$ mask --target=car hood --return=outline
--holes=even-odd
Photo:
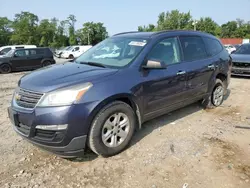
[[[49,66],[32,72],[25,75],[20,79],[18,84],[21,88],[33,91],[41,92],[45,93],[51,91],[64,87],[82,83],[87,82],[92,82],[97,81],[111,75],[115,74],[119,70],[115,69],[104,68],[86,65],[73,63],[64,63],[66,64],[61,64]]]
[[[242,54],[231,54],[231,55],[233,62],[239,62],[246,63],[250,63],[250,55]]]

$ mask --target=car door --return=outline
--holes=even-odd
[[[80,48],[81,47],[76,47],[71,51],[73,52],[73,56],[76,57],[80,56],[81,53]]]
[[[187,91],[186,100],[196,99],[201,98],[207,93],[209,81],[211,77],[215,70],[215,66],[213,60],[209,58],[206,49],[203,39],[199,36],[179,36],[183,52],[184,58],[185,63],[186,61],[187,83]]]
[[[42,60],[44,56],[44,50],[42,49],[29,49],[29,54],[28,59],[29,65],[28,63],[28,68],[32,69],[33,68],[37,68],[42,66]]]
[[[25,49],[19,49],[15,51],[13,56],[11,60],[11,63],[13,67],[17,70],[22,70],[26,69],[29,65],[29,61],[28,58],[29,54],[29,50]]]
[[[152,49],[147,56],[146,60],[152,60],[161,61],[165,63],[167,67],[166,69],[151,69],[142,71],[144,79],[143,87],[144,95],[144,117],[146,120],[165,113],[169,111],[179,105],[182,101],[185,94],[186,86],[186,77],[185,70],[183,70],[183,65],[181,62],[181,56],[179,42],[177,37],[170,37],[172,38],[167,38],[157,43]]]

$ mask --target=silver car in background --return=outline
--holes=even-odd
[[[232,69],[232,75],[246,76],[250,76],[250,43],[246,43],[248,44],[243,44],[235,51],[233,51],[231,55],[233,64]]]

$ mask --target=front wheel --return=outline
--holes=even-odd
[[[96,116],[93,121],[90,131],[88,141],[89,146],[92,151],[99,155],[106,157],[114,155],[119,153],[125,149],[128,145],[133,135],[135,128],[136,121],[135,114],[132,108],[127,104],[120,101],[116,101],[109,104],[102,109]]]
[[[0,73],[6,74],[11,72],[12,70],[10,65],[8,64],[4,64],[0,65]]]
[[[214,108],[219,106],[223,103],[224,99],[225,91],[224,83],[219,79],[216,79],[215,85],[211,95],[207,98],[203,100],[203,106],[206,108]]]
[[[68,58],[70,59],[74,59],[74,57],[71,53],[71,56],[70,54]]]

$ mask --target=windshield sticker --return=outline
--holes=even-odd
[[[129,43],[129,45],[136,46],[145,46],[146,42],[130,41],[132,42]]]

